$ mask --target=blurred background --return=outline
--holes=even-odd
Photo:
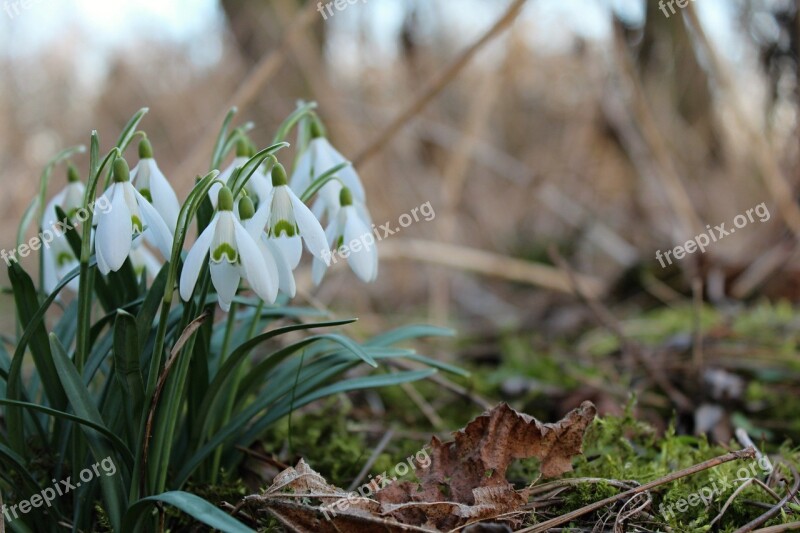
[[[30,0],[0,0],[0,248],[13,249],[19,219],[35,192],[43,164],[63,147],[86,143],[95,128],[106,151],[126,121],[140,106],[151,108],[142,125],[153,142],[157,161],[181,197],[210,161],[210,145],[230,104],[241,106],[237,121],[254,121],[253,139],[263,147],[299,100],[316,100],[334,146],[357,164],[376,223],[384,224],[429,201],[436,218],[417,222],[380,242],[381,272],[375,284],[362,286],[347,268],[335,268],[320,289],[312,289],[306,273],[300,299],[361,317],[358,327],[371,333],[413,321],[453,326],[460,332],[457,342],[438,347],[440,357],[482,370],[467,388],[485,396],[523,399],[532,413],[547,416],[592,398],[602,410],[618,412],[631,391],[639,392],[643,413],[659,426],[675,411],[683,430],[729,436],[733,425],[749,424],[778,435],[800,435],[800,422],[779,413],[798,392],[798,323],[792,305],[800,295],[797,239],[800,216],[795,200],[800,168],[798,164],[798,2],[794,0],[698,0],[683,8],[652,0],[528,0],[486,44],[479,41],[513,6],[508,0],[361,0],[324,16],[315,3],[292,0]],[[663,268],[655,255],[671,248],[764,202],[771,216]],[[434,97],[380,147],[372,143],[425,93]],[[67,173],[57,168],[50,196],[59,189]],[[4,331],[13,326],[12,316],[3,317]],[[458,63],[477,42],[477,53]],[[87,157],[74,159],[85,170]]]

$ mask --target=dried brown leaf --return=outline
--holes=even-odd
[[[430,467],[418,471],[419,483],[406,482],[396,483],[375,494],[383,511],[402,522],[440,528],[451,528],[478,519],[490,518],[517,510],[528,501],[526,493],[516,491],[506,478],[506,471],[513,460],[534,457],[540,459],[543,477],[554,477],[572,469],[571,460],[575,455],[580,454],[584,432],[594,418],[596,411],[593,404],[584,401],[581,407],[572,411],[562,420],[553,424],[544,424],[529,415],[520,413],[503,403],[473,420],[463,429],[455,433],[454,441],[443,442],[434,436],[429,447]]]
[[[528,499],[527,490],[518,491],[506,480],[506,471],[514,460],[535,457],[541,461],[541,473],[549,478],[571,470],[571,458],[580,453],[584,432],[595,416],[595,406],[589,402],[585,402],[559,422],[547,425],[502,403],[479,417],[454,434],[454,441],[443,442],[434,436],[427,448],[430,461],[427,466],[417,463],[418,482],[394,482],[376,492],[374,500],[333,486],[301,460],[295,468],[288,468],[276,477],[271,487],[263,495],[248,497],[248,503],[255,501],[292,531],[320,533],[339,531],[383,531],[391,533],[403,531],[431,532],[451,529],[492,519],[517,525],[526,513],[522,509]]]

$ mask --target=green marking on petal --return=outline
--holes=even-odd
[[[218,263],[223,261],[223,257],[225,257],[227,262],[234,263],[238,261],[238,253],[231,245],[227,243],[223,243],[212,252],[211,257],[212,261]]]
[[[292,225],[292,224],[285,220],[279,220],[275,225],[270,228],[270,236],[274,237],[278,237],[285,233],[287,237],[293,237],[300,232],[296,225]]]
[[[141,220],[137,217],[137,216],[133,215],[131,217],[134,235],[135,234],[141,233],[143,229],[143,225]]]
[[[151,191],[146,188],[144,188],[139,191],[142,196],[150,203],[152,204],[153,203]]]
[[[71,254],[67,252],[61,252],[57,255],[56,260],[58,266],[62,266],[74,260],[74,256]]]

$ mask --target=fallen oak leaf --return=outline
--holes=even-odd
[[[405,531],[432,532],[467,526],[488,519],[517,525],[528,512],[521,509],[528,501],[528,489],[518,491],[506,480],[506,471],[513,460],[535,457],[541,461],[541,473],[549,478],[571,470],[571,458],[580,453],[584,432],[594,418],[597,409],[589,402],[585,402],[557,423],[545,424],[526,414],[519,413],[505,404],[501,404],[473,420],[463,429],[454,433],[454,441],[443,442],[435,436],[425,448],[427,461],[423,464],[415,458],[418,482],[386,480],[389,484],[376,492],[373,499],[333,486],[301,460],[295,468],[288,468],[276,477],[271,487],[261,495],[246,497],[247,503],[256,501],[291,531],[321,533],[337,531],[359,532],[382,531],[389,533]]]
[[[296,467],[289,467],[276,476],[271,486],[262,494],[245,497],[245,504],[257,504],[259,509],[265,510],[277,519],[289,530],[302,533],[337,533],[343,531],[358,533],[384,532],[389,533],[411,532],[424,533],[436,533],[432,530],[400,523],[394,520],[380,517],[380,511],[378,502],[344,490],[328,483],[325,478],[311,468],[302,458]],[[312,502],[319,502],[315,506]]]
[[[506,478],[506,471],[514,460],[534,457],[540,459],[542,475],[546,477],[558,476],[572,469],[571,458],[581,453],[584,432],[594,419],[597,410],[591,402],[584,402],[579,408],[572,411],[557,423],[545,424],[526,414],[520,413],[503,403],[473,420],[463,429],[455,433],[453,441],[443,442],[434,436],[428,448],[430,456],[428,468],[417,470],[418,483],[407,481],[393,484],[375,493],[383,513],[405,523],[445,529],[449,529],[477,519],[485,519],[519,510],[527,501],[527,492],[515,490]]]

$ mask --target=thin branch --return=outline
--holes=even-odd
[[[731,452],[689,467],[622,493],[609,497],[576,510],[521,530],[517,533],[540,533],[572,521],[577,518],[600,509],[606,506],[648,491],[659,486],[667,484],[677,480],[720,465],[731,461],[743,459],[751,459],[755,457],[755,450],[751,448]]]
[[[788,502],[797,494],[800,487],[800,475],[794,466],[790,463],[786,462],[792,473],[794,480],[792,488],[773,508],[747,524],[736,530],[734,533],[748,533],[752,531],[780,513]]]

